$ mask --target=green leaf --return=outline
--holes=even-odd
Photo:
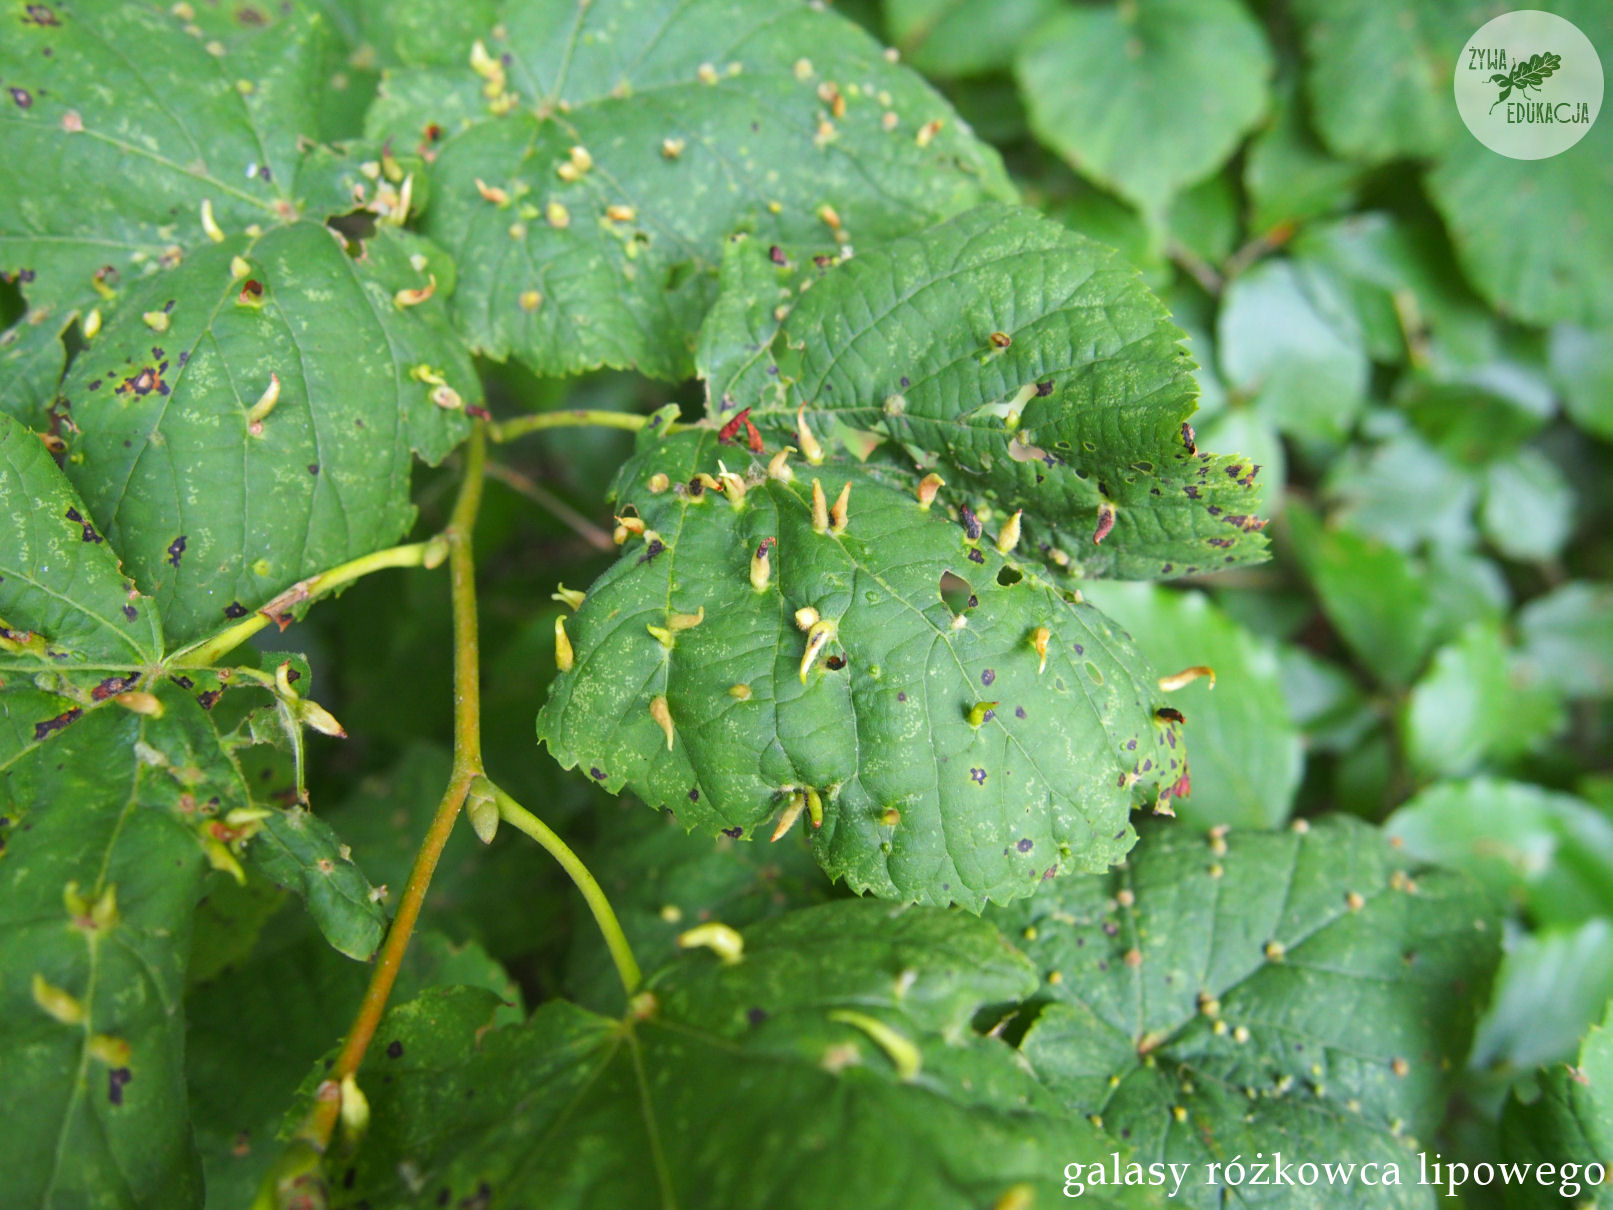
[[[883,8],[886,30],[905,60],[917,70],[936,78],[976,76],[1005,70],[1012,64],[1016,49],[1027,41],[1037,23],[1060,7],[1057,0],[884,0]]]
[[[1613,1013],[1611,1009],[1599,1025],[1592,1026],[1582,1045],[1575,1066],[1555,1065],[1540,1073],[1538,1095],[1528,1102],[1515,1091],[1503,1110],[1499,1132],[1505,1157],[1510,1163],[1553,1164],[1552,1178],[1542,1183],[1539,1177],[1508,1191],[1508,1206],[1533,1208],[1561,1204],[1564,1198],[1593,1197],[1595,1206],[1607,1205],[1607,1191],[1586,1186],[1583,1181],[1584,1166],[1596,1163],[1604,1167],[1613,1148]]]
[[[1165,674],[1198,665],[1214,668],[1214,682],[1204,678],[1170,695],[1169,702],[1188,718],[1187,732],[1192,742],[1192,794],[1176,806],[1186,825],[1272,826],[1286,820],[1303,766],[1300,740],[1283,693],[1275,649],[1232,621],[1200,593],[1172,591],[1152,586],[1098,583],[1085,589],[1086,597],[1120,624],[1156,669]]]
[[[617,510],[639,515],[647,529],[592,589],[568,628],[576,666],[556,677],[538,731],[563,767],[580,767],[611,792],[627,784],[651,806],[672,808],[686,827],[747,838],[766,833],[799,792],[821,797],[824,821],[812,838],[817,859],[831,875],[886,897],[970,906],[1031,893],[1042,879],[1071,868],[1103,869],[1130,846],[1130,805],[1167,793],[1183,772],[1175,724],[1153,714],[1161,697],[1145,664],[1101,614],[1046,585],[1031,565],[1016,565],[870,468],[803,466],[790,482],[756,472],[739,508],[694,478],[741,454],[707,431],[647,442],[617,480]],[[849,521],[843,533],[815,532],[810,497],[814,481],[833,502],[849,484]],[[829,637],[810,660],[796,611],[815,609]],[[941,596],[946,571],[965,582],[955,613]],[[753,587],[753,555],[768,544],[766,585]],[[1044,670],[1035,649],[1036,631],[1048,630]]]
[[[840,236],[868,246],[1011,190],[996,158],[916,74],[887,62],[874,40],[841,17],[784,0],[648,5],[639,0],[600,0],[583,9],[562,0],[506,4],[480,77],[469,64],[471,45],[460,43],[457,67],[398,72],[371,117],[371,133],[413,148],[431,123],[444,132],[434,151],[436,192],[425,230],[449,246],[462,271],[455,318],[471,346],[496,358],[516,355],[541,374],[565,374],[602,366],[631,367],[663,379],[688,376],[696,329],[712,300],[723,239],[738,229],[785,247]]]
[[[793,440],[798,408],[821,435],[831,421],[886,434],[937,467],[952,492],[1005,516],[1015,511],[1059,529],[1057,562],[1080,574],[1147,578],[1263,559],[1257,465],[1235,455],[1198,454],[1190,424],[1197,390],[1180,332],[1119,256],[1026,209],[988,206],[843,261],[796,301],[772,346],[785,390],[782,407],[765,396],[751,416],[759,426]],[[1098,532],[1104,516],[1112,516],[1113,531]]]
[[[1476,290],[1501,314],[1533,325],[1566,322],[1593,326],[1613,321],[1613,292],[1602,269],[1613,256],[1613,215],[1604,203],[1613,185],[1613,126],[1597,122],[1577,145],[1560,154],[1539,160],[1516,160],[1498,155],[1472,138],[1457,137],[1425,179],[1430,197],[1445,221],[1463,268]],[[1577,25],[1595,45],[1607,45],[1613,38],[1613,13],[1604,5],[1592,2],[1560,5],[1553,11]],[[1448,90],[1441,103],[1449,105]]]
[[[608,895],[637,960],[644,969],[655,969],[676,955],[678,934],[704,921],[718,920],[737,928],[837,897],[815,862],[805,836],[794,832],[776,845],[759,846],[721,837],[715,842],[688,835],[672,818],[625,803],[600,813],[600,832],[583,855]],[[622,989],[608,952],[594,932],[576,930],[566,965],[565,991],[578,1003],[602,1012],[620,1010]]]
[[[1431,155],[1455,138],[1465,138],[1452,97],[1453,67],[1465,41],[1493,14],[1474,0],[1445,0],[1441,3],[1404,6],[1383,5],[1370,0],[1303,0],[1295,7],[1303,25],[1308,64],[1306,86],[1317,129],[1332,151],[1347,158],[1375,164],[1398,158]]]
[[[553,1000],[521,1027],[485,1031],[487,1003],[464,995],[426,997],[389,1013],[359,1079],[369,1098],[373,1118],[351,1182],[333,1166],[347,1196],[393,1207],[475,1197],[602,1210],[668,1204],[788,1210],[832,1204],[970,1210],[992,1204],[1017,1186],[1050,1203],[1061,1190],[1063,1165],[1073,1156],[1114,1149],[1089,1126],[1060,1115],[1000,1041],[971,1036],[969,1020],[981,1007],[1027,994],[1035,984],[1028,964],[989,927],[959,915],[858,902],[811,908],[744,930],[742,960],[726,966],[710,953],[693,953],[651,977],[639,1013],[617,1022]],[[434,1106],[458,1105],[456,1130],[445,1135]],[[399,1160],[409,1159],[409,1184],[400,1183]]]
[[[380,903],[381,892],[371,885],[329,823],[298,804],[283,811],[271,812],[249,844],[245,856],[268,878],[300,896],[331,946],[358,961],[367,961],[379,945],[386,928],[386,914]]]
[[[1361,333],[1338,280],[1324,268],[1302,262],[1270,260],[1234,279],[1226,290],[1218,321],[1218,348],[1221,368],[1229,386],[1251,398],[1254,406],[1287,434],[1337,440],[1347,434],[1362,406],[1368,384],[1369,362]]]
[[[717,297],[701,326],[695,360],[697,374],[706,382],[707,414],[728,418],[737,408],[769,402],[782,407],[786,397],[774,343],[781,324],[801,292],[821,279],[840,258],[832,243],[806,249],[789,248],[737,234],[725,244]]]
[[[207,246],[174,271],[140,285],[71,368],[62,389],[79,430],[69,440],[68,472],[138,584],[158,599],[170,642],[198,639],[265,604],[304,577],[386,545],[407,530],[415,515],[407,493],[412,450],[438,461],[466,431],[462,403],[480,396],[467,355],[448,335],[439,300],[404,309],[392,301],[396,290],[425,286],[440,252],[420,271],[409,263],[416,244],[385,232],[368,242],[363,263],[352,260],[322,226],[302,223]],[[458,390],[453,410],[433,403],[434,390]],[[422,366],[446,377],[449,389],[419,379]],[[251,272],[244,281],[231,270],[232,257],[244,258]],[[153,331],[147,316],[160,314],[164,331]]]
[[[1600,698],[1613,694],[1613,631],[1608,622],[1613,616],[1613,587],[1602,583],[1574,581],[1562,585],[1524,607],[1517,618],[1523,655],[1543,680],[1571,698]]]
[[[1462,276],[1443,230],[1432,220],[1411,221],[1384,211],[1363,211],[1334,220],[1309,224],[1295,238],[1289,250],[1297,262],[1323,264],[1347,288],[1373,360],[1396,365],[1408,359],[1440,378],[1470,378],[1502,356],[1501,338],[1495,316],[1471,291]],[[1489,389],[1498,390],[1502,384],[1490,381]]]
[[[59,320],[52,320],[47,309],[38,309],[24,316],[0,335],[0,412],[31,426],[43,427],[49,423],[48,409],[55,396],[66,361],[66,351],[61,339],[64,324]]]
[[[1480,518],[1485,536],[1499,552],[1509,558],[1539,562],[1557,557],[1572,534],[1576,501],[1572,487],[1554,461],[1537,449],[1525,449],[1486,468],[1484,498]]]
[[[113,707],[98,707],[0,773],[0,815],[6,816],[6,854],[0,865],[0,1029],[8,1092],[30,1106],[0,1137],[0,1166],[7,1174],[8,1197],[19,1205],[70,1204],[98,1207],[184,1207],[200,1205],[200,1180],[184,1103],[182,998],[192,912],[207,865],[204,847],[214,820],[248,800],[238,771],[197,701],[171,684],[154,687],[163,712],[149,717]]]
[[[1317,139],[1306,119],[1309,112],[1291,88],[1279,89],[1268,124],[1251,140],[1243,169],[1243,184],[1249,200],[1249,226],[1256,235],[1267,234],[1351,207],[1360,174],[1359,167],[1331,157]]]
[[[1474,622],[1451,644],[1436,651],[1428,670],[1413,689],[1401,720],[1407,758],[1414,771],[1431,776],[1459,776],[1473,772],[1481,764],[1503,763],[1536,748],[1562,728],[1566,720],[1560,697],[1507,649],[1497,626]]]
[[[1465,467],[1457,466],[1413,432],[1402,432],[1379,444],[1354,443],[1346,449],[1322,482],[1333,516],[1354,530],[1402,551],[1413,552],[1425,544],[1465,550],[1478,542],[1472,515],[1479,498],[1479,484]]]
[[[1425,790],[1390,817],[1384,828],[1415,858],[1465,870],[1489,888],[1498,899],[1520,905],[1538,922],[1573,924],[1613,911],[1613,825],[1585,802],[1526,783],[1481,778],[1470,781],[1442,783]]]
[[[1132,3],[1066,9],[1042,23],[1024,44],[1015,67],[1034,133],[1080,172],[1133,202],[1147,214],[1159,216],[1179,190],[1215,172],[1231,155],[1244,135],[1262,119],[1268,106],[1272,56],[1261,28],[1237,0],[1136,0]]]
[[[298,213],[294,184],[302,136],[318,134],[319,67],[330,31],[318,15],[300,14],[279,23],[268,35],[235,40],[230,47],[184,32],[184,20],[154,5],[99,2],[80,6],[44,5],[8,20],[8,35],[0,49],[0,77],[29,96],[28,104],[8,104],[0,140],[7,162],[32,165],[29,172],[13,176],[7,206],[0,210],[0,268],[33,274],[26,292],[33,305],[85,311],[134,282],[179,262],[189,251],[207,244],[200,212],[205,201],[224,231],[288,221]]]
[[[1316,656],[1303,647],[1285,643],[1279,654],[1283,686],[1294,722],[1302,729],[1308,750],[1327,752],[1347,752],[1356,745],[1378,720],[1360,685],[1343,666]]]
[[[1606,328],[1595,331],[1567,324],[1554,326],[1550,335],[1550,356],[1551,372],[1570,418],[1587,432],[1607,440],[1613,440],[1613,335]]]
[[[1509,938],[1489,1006],[1478,1027],[1469,1067],[1510,1081],[1540,1065],[1571,1061],[1581,1038],[1599,1020],[1613,991],[1613,924],[1604,917],[1594,917],[1579,925],[1550,926],[1526,933],[1519,930]]]
[[[1329,620],[1365,666],[1384,683],[1401,686],[1412,682],[1436,639],[1437,624],[1430,585],[1418,566],[1402,552],[1342,527],[1323,524],[1312,512],[1291,504],[1287,517],[1294,534],[1294,548]]]
[[[0,552],[0,624],[9,631],[0,641],[0,666],[14,661],[7,657],[25,656],[30,663],[42,663],[47,652],[58,653],[49,661],[56,666],[62,661],[138,667],[155,659],[161,650],[160,624],[154,604],[137,592],[84,504],[36,435],[6,415],[0,415],[0,524],[7,535]]]
[[[1452,1065],[1464,1058],[1476,1008],[1496,964],[1499,931],[1476,887],[1458,875],[1409,868],[1373,829],[1345,818],[1279,832],[1189,833],[1178,826],[1151,826],[1124,868],[1102,877],[1063,880],[1029,902],[994,914],[1045,973],[1045,1006],[1022,1043],[1039,1076],[1077,1113],[1100,1114],[1104,1131],[1137,1147],[1139,1160],[1188,1160],[1199,1177],[1183,1187],[1183,1199],[1193,1206],[1221,1206],[1229,1190],[1206,1181],[1205,1163],[1282,1150],[1285,1158],[1411,1164],[1403,1134],[1425,1139],[1443,1118]],[[1289,1191],[1282,1206],[1337,1206],[1338,1187]],[[1425,1205],[1413,1176],[1401,1193],[1373,1193],[1373,1205]]]

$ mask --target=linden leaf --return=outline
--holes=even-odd
[[[1026,209],[990,204],[840,262],[796,299],[769,346],[780,387],[751,395],[755,374],[713,398],[752,408],[754,422],[793,441],[798,408],[822,437],[834,422],[888,436],[944,477],[949,495],[1054,529],[1044,554],[1079,575],[1151,578],[1259,561],[1265,557],[1264,521],[1256,517],[1259,466],[1245,458],[1198,453],[1189,419],[1198,405],[1194,366],[1165,310],[1120,255]]]
[[[647,441],[616,483],[617,508],[643,528],[566,624],[564,665],[538,720],[539,733],[563,767],[580,767],[610,791],[625,786],[709,835],[764,836],[792,809],[812,828],[815,854],[829,874],[886,897],[970,906],[1031,894],[1042,880],[1069,869],[1104,869],[1130,846],[1132,804],[1169,796],[1187,770],[1174,710],[1155,715],[1162,702],[1150,669],[1102,614],[1042,581],[1034,567],[1002,556],[989,537],[929,510],[875,467],[796,465],[793,481],[770,477],[709,431]],[[747,473],[739,506],[707,485],[725,458]],[[958,584],[956,610],[942,596],[946,583]],[[844,498],[847,522],[834,527]]]
[[[1193,1207],[1220,1207],[1233,1187],[1208,1180],[1206,1164],[1281,1152],[1290,1163],[1336,1161],[1362,1166],[1406,1161],[1405,1134],[1424,1140],[1439,1124],[1499,957],[1500,928],[1483,891],[1460,875],[1409,867],[1373,828],[1343,817],[1278,833],[1214,830],[1207,836],[1168,826],[1147,828],[1125,867],[1104,877],[1068,879],[994,917],[1042,968],[1047,1001],[1022,1044],[1027,1056],[1074,1113],[1101,1115],[1104,1130],[1138,1149],[1138,1161],[1190,1161],[1198,1178],[1182,1186],[1182,1199]],[[1339,1184],[1320,1180],[1284,1190],[1282,1206],[1323,1209],[1337,1204]],[[1408,1180],[1404,1189],[1373,1205],[1425,1205],[1426,1193]]]
[[[518,356],[541,374],[567,374],[601,366],[634,367],[657,378],[688,376],[696,331],[712,300],[723,239],[737,229],[781,245],[836,239],[874,243],[990,198],[1013,195],[998,159],[916,74],[887,60],[871,37],[841,16],[787,0],[601,0],[587,5],[547,0],[509,4],[481,42],[460,44],[460,67],[404,70],[389,78],[368,127],[401,147],[429,147],[437,189],[425,230],[450,248],[463,273],[454,317],[472,346],[495,357]]]
[[[686,953],[651,976],[626,1019],[602,1017],[563,1000],[550,1000],[521,1025],[489,1028],[497,998],[465,989],[427,995],[390,1011],[358,1076],[371,1106],[370,1128],[354,1158],[331,1158],[325,1174],[345,1199],[377,1205],[540,1204],[558,1210],[619,1210],[624,1207],[719,1206],[735,1210],[804,1210],[838,1203],[873,1210],[960,1210],[1055,1202],[1069,1156],[1129,1151],[1056,1108],[1000,1041],[972,1034],[973,1013],[1031,992],[1030,967],[992,930],[960,914],[851,901],[804,910],[736,932],[744,953],[730,966],[704,950]],[[1145,1190],[1091,1196],[1101,1206],[1150,1204]],[[455,1129],[444,1133],[436,1106],[453,1104]]]

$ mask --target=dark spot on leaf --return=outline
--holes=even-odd
[[[23,109],[27,109],[31,107],[33,100],[31,94],[25,89],[18,87],[14,87],[10,88],[10,94],[16,105]]]
[[[83,715],[82,708],[72,707],[55,717],[36,723],[34,729],[34,737],[36,742],[44,740],[53,733],[70,725]]]
[[[968,553],[968,557],[971,562],[983,565],[985,561],[983,553],[977,549],[971,549]]]
[[[224,608],[223,612],[226,617],[230,619],[238,619],[245,616],[249,612],[246,607],[237,601],[233,601]]]
[[[202,692],[197,695],[197,700],[203,709],[210,711],[222,695],[223,689],[216,689]]]
[[[979,539],[982,532],[982,525],[975,513],[966,503],[960,506],[960,519],[966,535],[971,542]]]
[[[49,5],[36,3],[26,5],[24,20],[24,24],[33,24],[43,27],[60,25],[59,19]]]
[[[732,839],[739,839],[743,834],[743,829],[740,825],[735,827],[721,829],[722,834]]]
[[[1183,422],[1181,426],[1181,435],[1182,441],[1189,455],[1196,454],[1196,432],[1191,424]]]
[[[700,796],[697,788],[691,788],[688,792],[688,797],[691,802],[699,802]]]
[[[134,622],[138,617],[138,610],[133,604],[126,604],[121,608],[128,622]]]
[[[897,698],[898,702],[904,703],[908,700],[905,691],[898,691]]]
[[[976,767],[972,767],[970,771],[970,778],[978,785],[984,785],[987,779],[988,774],[984,768]],[[989,718],[990,712],[987,713]]]
[[[1237,479],[1242,470],[1242,464],[1234,464],[1225,468],[1227,475],[1233,479]]]
[[[1200,498],[1200,492],[1196,485],[1189,484],[1184,486],[1183,491],[1189,498],[1194,499]]]
[[[1020,853],[1028,853],[1034,848],[1033,841],[1029,838],[1021,838],[1017,843],[1017,848]]]
[[[902,376],[900,379],[900,383],[901,387],[906,388],[910,386],[910,379],[906,376]]]
[[[396,1059],[402,1056],[404,1052],[404,1048],[401,1041],[394,1040],[387,1045],[386,1053],[389,1058]]]
[[[1107,920],[1102,924],[1102,929],[1106,936],[1113,937],[1117,935],[1119,930],[1117,923],[1112,920]]]
[[[136,682],[137,676],[133,674],[121,676],[109,676],[97,684],[92,690],[92,700],[103,701],[123,691]]]
[[[1038,382],[1035,389],[1036,395],[1040,397],[1045,397],[1051,394],[1054,388],[1054,383],[1051,379],[1044,382]]]
[[[590,768],[590,774],[595,780],[604,781],[606,774],[596,766]]]
[[[1219,548],[1226,548],[1231,547],[1236,540],[1227,538],[1212,538],[1207,540],[1209,545]]]
[[[759,1007],[752,1007],[747,1012],[747,1020],[753,1026],[759,1025],[768,1019],[768,1013],[763,1009]]]
[[[320,472],[320,467],[318,463],[310,463],[307,467],[308,473],[312,476],[317,476]]]
[[[644,554],[639,557],[637,564],[642,565],[651,561],[667,549],[666,545],[658,539],[653,539],[647,544]]]
[[[1135,751],[1137,747],[1137,740],[1134,738],[1127,742],[1127,750],[1131,751]]]
[[[777,265],[783,265],[787,264],[787,257],[781,248],[776,244],[769,247],[769,256],[772,262]]]
[[[995,679],[995,670],[987,668],[981,674],[981,683],[987,686],[991,685]]]
[[[176,568],[180,566],[182,556],[187,544],[187,536],[182,534],[177,537],[167,548],[168,560],[169,564]]]
[[[119,1106],[123,1103],[123,1089],[132,1079],[132,1072],[126,1067],[120,1067],[109,1070],[108,1091],[108,1097],[111,1104]]]
[[[1159,707],[1154,713],[1157,720],[1173,722],[1179,724],[1185,723],[1185,716],[1178,710],[1171,707]]]
[[[1015,717],[1021,719],[1025,719],[1027,716],[1025,709],[1021,706],[1015,707]]]
[[[844,656],[838,655],[831,655],[826,659],[825,664],[826,668],[831,671],[837,671],[845,667],[847,662]]]

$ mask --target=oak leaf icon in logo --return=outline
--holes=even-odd
[[[1490,113],[1516,89],[1525,94],[1530,87],[1538,89],[1546,78],[1552,75],[1561,65],[1560,55],[1548,52],[1543,54],[1538,53],[1525,60],[1519,59],[1514,61],[1511,72],[1507,74],[1496,73],[1491,76],[1491,81],[1501,86],[1502,90],[1497,100],[1490,108]]]

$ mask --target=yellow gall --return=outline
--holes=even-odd
[[[529,289],[519,295],[518,302],[521,309],[529,313],[538,310],[544,298],[540,291]]]
[[[555,620],[555,649],[557,666],[561,672],[571,671],[574,663],[574,652],[565,628],[565,621],[563,616],[557,616]]]
[[[928,147],[935,137],[942,129],[944,122],[940,119],[934,119],[924,124],[918,131],[915,137],[915,141],[920,148]]]
[[[636,217],[636,207],[624,204],[613,204],[606,207],[606,216],[610,221],[625,223],[634,221]]]
[[[669,137],[664,139],[661,144],[661,155],[668,160],[676,160],[681,156],[686,147],[686,142],[683,138]]]
[[[551,201],[546,208],[546,219],[550,226],[560,230],[569,227],[570,221],[569,212],[565,206],[557,201]]]
[[[719,74],[713,65],[709,63],[702,63],[697,70],[697,77],[703,84],[714,85],[719,81]]]

